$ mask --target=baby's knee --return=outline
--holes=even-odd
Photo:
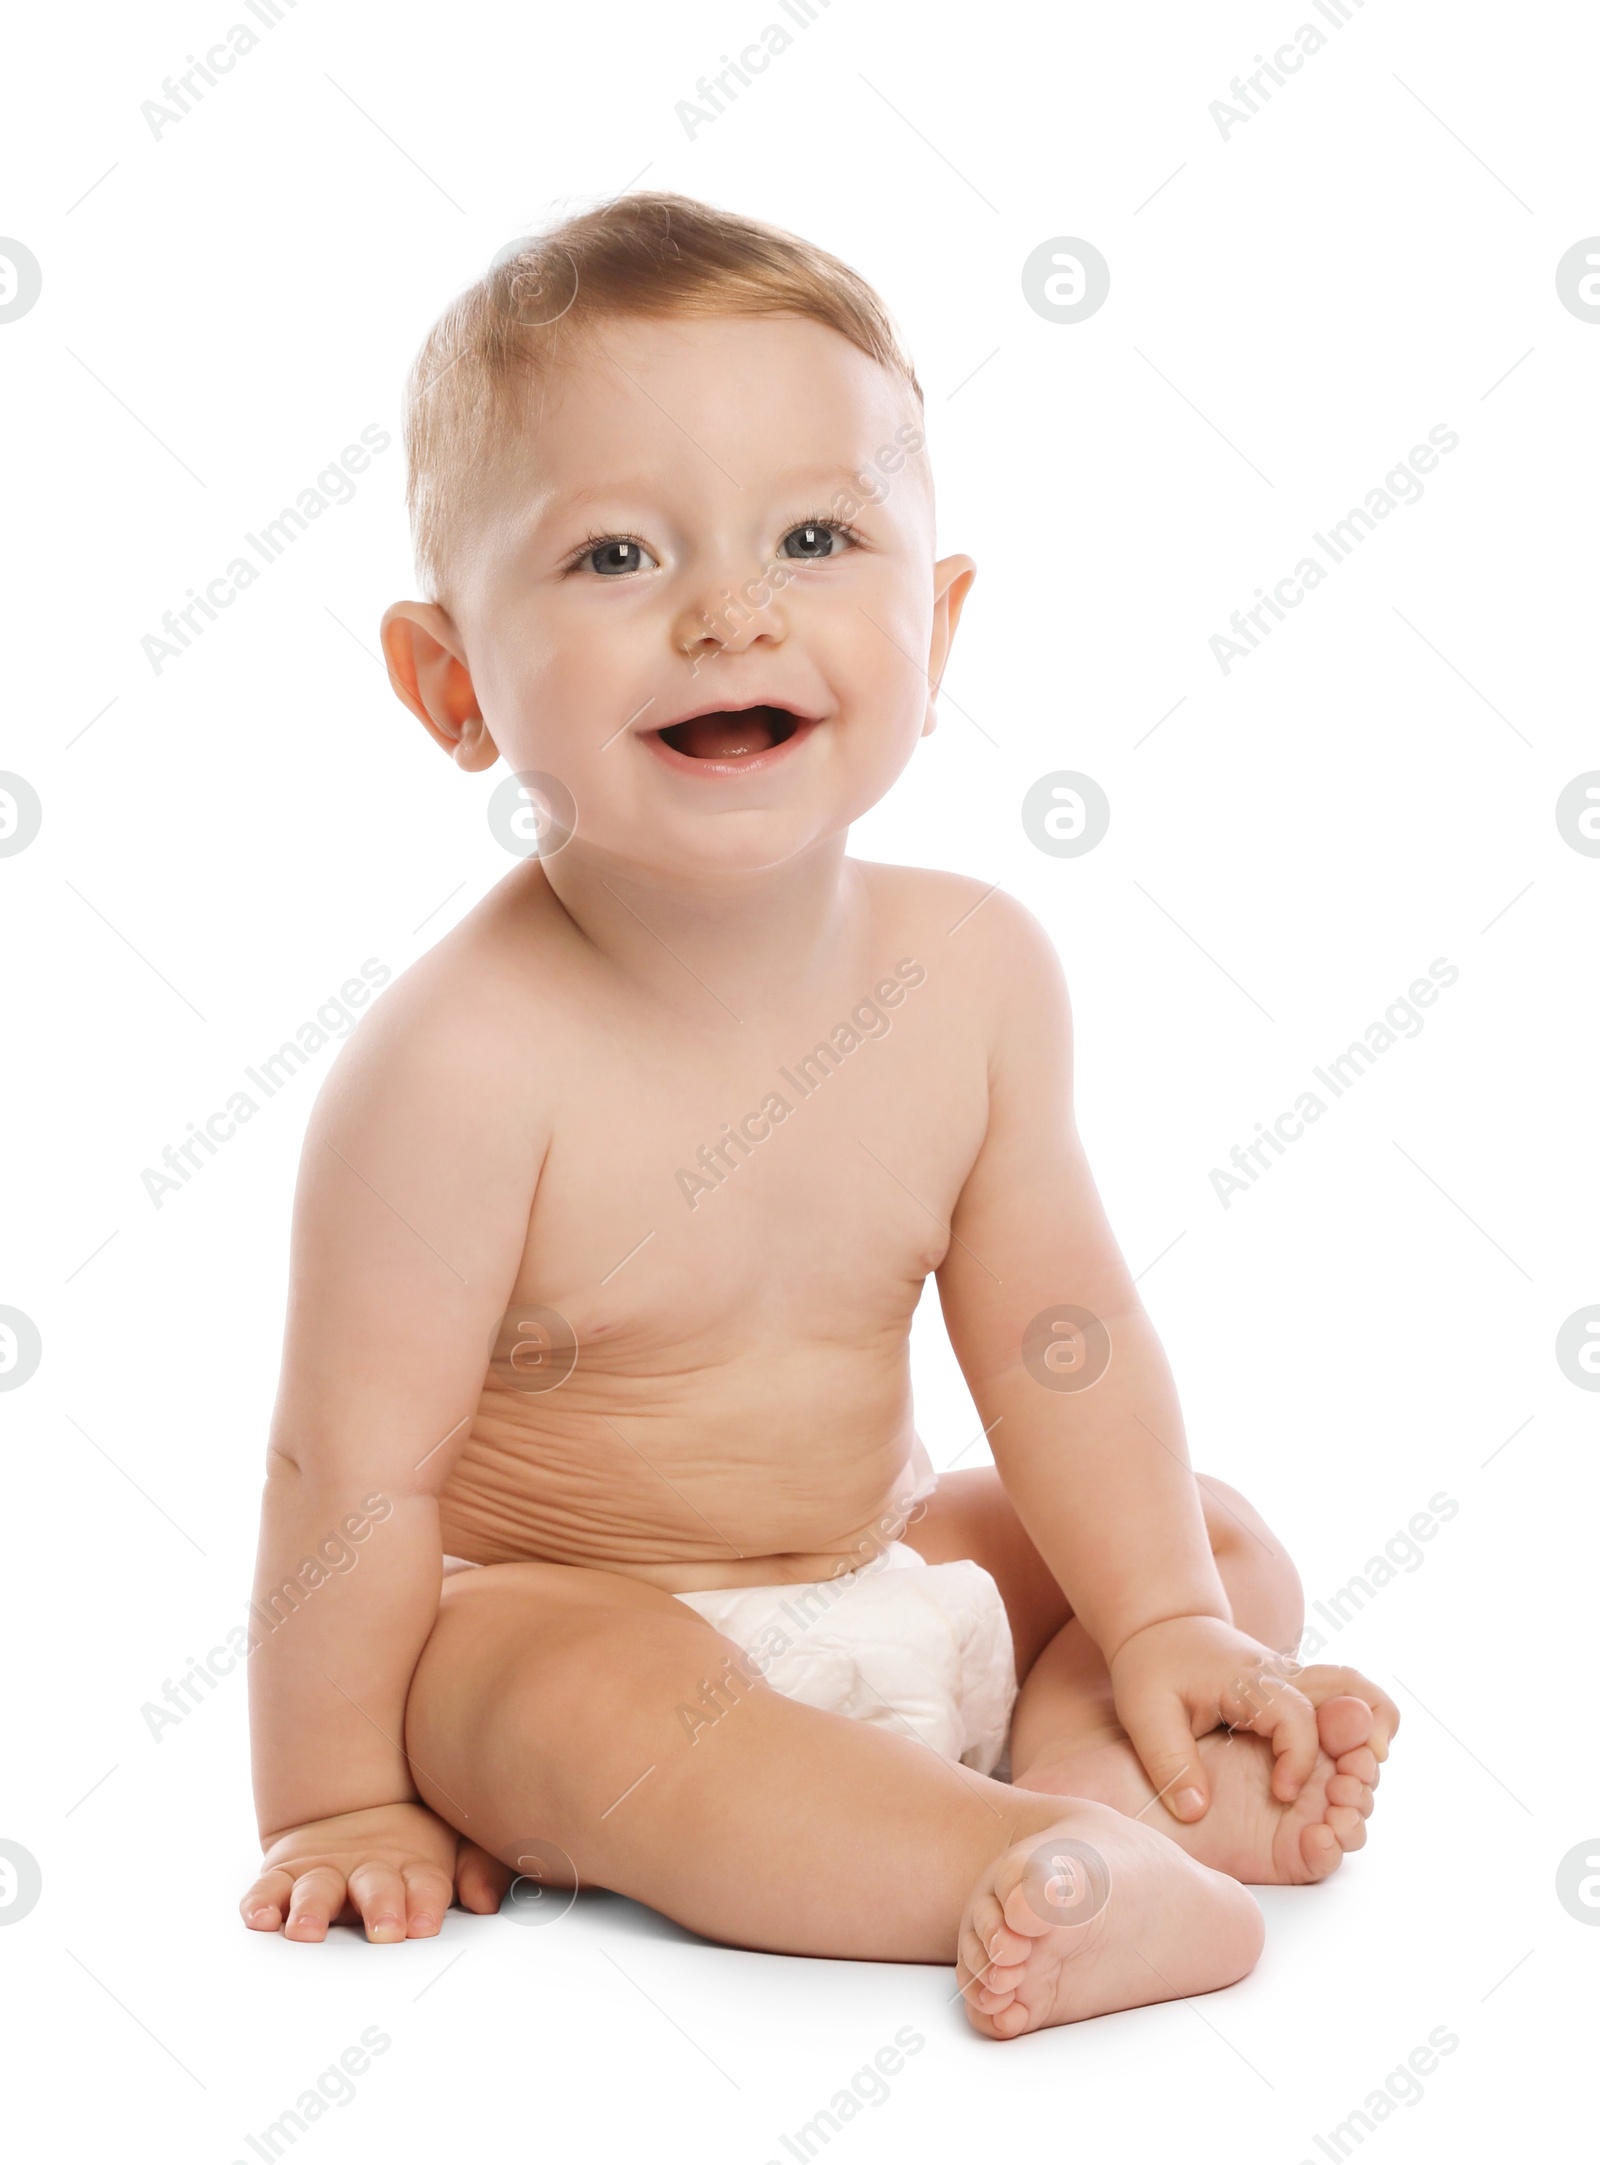
[[[1254,1507],[1239,1491],[1210,1474],[1198,1473],[1195,1477],[1199,1487],[1204,1517],[1213,1552],[1219,1556],[1227,1551],[1253,1545],[1276,1554],[1282,1554],[1281,1547]]]
[[[1197,1474],[1204,1516],[1214,1557],[1239,1584],[1231,1587],[1238,1622],[1275,1645],[1285,1645],[1303,1621],[1303,1588],[1285,1544],[1271,1530],[1253,1505],[1238,1490],[1208,1474]],[[1251,1611],[1264,1611],[1257,1623],[1243,1623],[1238,1616],[1240,1594],[1247,1589]]]

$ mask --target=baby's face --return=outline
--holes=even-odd
[[[577,848],[665,874],[752,871],[786,862],[841,831],[886,792],[933,721],[932,695],[973,569],[966,557],[935,564],[932,495],[917,402],[907,386],[832,330],[804,318],[609,321],[584,338],[486,489],[453,583],[453,627],[488,735],[511,770],[556,775],[577,803]]]

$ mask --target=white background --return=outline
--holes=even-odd
[[[1600,1941],[1556,1901],[1557,1863],[1600,1830],[1589,1631],[1598,1397],[1566,1380],[1552,1350],[1562,1320],[1600,1298],[1593,1146],[1598,861],[1561,840],[1553,805],[1571,777],[1598,767],[1593,528],[1599,332],[1559,304],[1556,261],[1599,227],[1593,108],[1600,30],[1577,4],[1521,12],[1372,0],[1337,34],[1303,0],[1214,9],[951,10],[839,0],[693,141],[674,105],[780,13],[775,0],[688,10],[304,1],[159,141],[139,106],[245,14],[241,0],[122,9],[101,3],[11,28],[0,226],[43,264],[39,305],[1,330],[6,698],[0,762],[39,791],[43,832],[0,869],[10,1041],[0,1299],[37,1323],[45,1353],[4,1417],[6,1741],[0,1832],[39,1860],[43,1899],[0,1938],[7,2114],[76,2123],[75,2154],[230,2161],[372,2023],[393,2043],[294,2154],[522,2157],[581,2140],[603,2155],[764,2161],[907,2022],[928,2042],[828,2153],[956,2156],[1019,2142],[1051,2154],[1299,2161],[1441,2023],[1460,2046],[1364,2147],[1386,2160],[1544,2150],[1584,2099],[1580,2024]],[[610,1896],[536,1931],[453,1913],[439,1942],[306,1948],[245,1934],[234,1907],[254,1863],[241,1674],[156,1743],[139,1709],[241,1617],[281,1326],[293,1166],[320,1070],[304,1073],[158,1211],[139,1177],[370,955],[399,973],[508,869],[483,817],[497,775],[463,778],[392,699],[374,655],[380,609],[412,588],[397,420],[403,372],[433,314],[513,236],[643,180],[773,220],[841,254],[885,294],[925,383],[943,546],[979,561],[939,729],[854,848],[1001,881],[1050,925],[1075,994],[1081,1123],[1116,1226],[1176,1369],[1196,1463],[1250,1493],[1325,1598],[1441,1490],[1460,1512],[1337,1639],[1405,1712],[1368,1848],[1321,1891],[1267,1893],[1268,1952],[1234,1991],[995,2047],[968,2033],[946,1972],[722,1951]],[[153,674],[139,642],[371,422],[396,438],[358,485],[179,659]],[[1440,955],[1461,973],[1426,1020],[1227,1210],[1208,1176]],[[1270,638],[1224,677],[1207,642],[1442,421],[1461,445]],[[1110,834],[1081,860],[1040,854],[1018,820],[1026,788],[1057,768],[1090,773],[1111,798]],[[1023,300],[1021,264],[1053,236],[1089,238],[1112,266],[1109,302],[1084,324],[1046,323]],[[926,1302],[917,1322],[918,1421],[940,1465],[978,1426]],[[1225,141],[1207,105],[1308,20],[1329,43]]]

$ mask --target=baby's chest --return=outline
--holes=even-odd
[[[982,1136],[986,1106],[981,1074],[955,1050],[942,1056],[906,1030],[873,1036],[844,1027],[749,1058],[658,1065],[626,1049],[593,1066],[584,1090],[569,1094],[552,1132],[532,1213],[520,1290],[538,1286],[597,1312],[641,1308],[710,1321],[763,1316],[774,1326],[827,1333],[874,1329],[901,1315],[948,1247],[950,1217]]]

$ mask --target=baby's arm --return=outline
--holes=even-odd
[[[1273,1652],[1236,1629],[1209,1544],[1170,1370],[1106,1219],[1073,1119],[1071,1018],[1065,983],[1049,937],[1023,908],[995,894],[958,937],[981,926],[984,954],[971,958],[989,1001],[990,1086],[988,1130],[953,1213],[951,1248],[937,1276],[947,1325],[1014,1508],[1110,1667],[1118,1713],[1158,1790],[1195,1762],[1190,1739],[1221,1722],[1254,1729],[1274,1743],[1274,1792],[1286,1802],[1296,1794],[1316,1760],[1317,1728],[1313,1704],[1274,1673]],[[1037,1318],[1068,1304],[1097,1317],[1110,1337],[1110,1363],[1086,1388],[1051,1388],[1085,1346],[1063,1335],[1045,1363],[1046,1337],[1025,1360],[1024,1339]],[[1168,1798],[1177,1817],[1193,1819],[1207,1807],[1201,1775],[1193,1795]],[[1385,1696],[1361,1680],[1350,1686],[1374,1706],[1375,1728],[1390,1726]]]
[[[248,1924],[317,1940],[349,1904],[375,1940],[435,1932],[457,1882],[457,1835],[418,1802],[403,1746],[405,1706],[415,1664],[438,1611],[442,1551],[437,1497],[477,1404],[491,1343],[520,1264],[542,1149],[492,1001],[426,991],[418,971],[395,987],[342,1054],[317,1103],[306,1138],[296,1199],[284,1361],[270,1439],[252,1627],[259,1641],[249,1665],[256,1803],[266,1859],[241,1908]],[[461,1861],[463,1899],[491,1908],[505,1875],[470,1847]],[[347,1520],[371,1527],[357,1539],[342,1530]]]

